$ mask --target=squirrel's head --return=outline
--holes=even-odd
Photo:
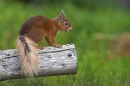
[[[67,32],[72,30],[72,27],[69,21],[66,17],[62,9],[62,12],[60,14],[56,19],[58,23],[58,26],[60,26],[60,30],[62,30],[67,31]]]

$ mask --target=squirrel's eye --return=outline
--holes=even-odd
[[[67,26],[68,24],[68,22],[64,22],[64,25]]]

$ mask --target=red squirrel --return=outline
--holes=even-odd
[[[67,32],[72,30],[72,27],[69,21],[66,17],[63,11],[62,11],[59,16],[53,19],[46,18],[43,16],[35,16],[30,18],[24,22],[20,29],[18,37],[16,42],[16,46],[17,52],[18,52],[20,56],[19,56],[21,63],[21,73],[22,73],[27,77],[34,77],[32,76],[39,74],[37,73],[39,61],[36,51],[37,53],[37,49],[43,49],[43,47],[41,46],[37,46],[37,43],[41,41],[44,36],[45,38],[50,45],[55,47],[59,48],[62,46],[60,45],[55,43],[54,38],[56,35],[58,31],[67,31]]]

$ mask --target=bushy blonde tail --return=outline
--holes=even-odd
[[[37,72],[39,60],[37,56],[37,50],[36,46],[37,46],[35,42],[27,37],[22,35],[21,35],[19,36],[18,36],[17,40],[17,44],[16,49],[17,47],[17,52],[18,52],[20,56],[19,56],[21,63],[21,72],[27,77],[33,77],[35,73],[37,76]]]

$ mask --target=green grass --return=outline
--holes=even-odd
[[[107,39],[103,40],[95,41],[95,39],[94,35],[98,32],[100,32],[106,34],[118,34],[124,32],[129,32],[130,30],[130,13],[125,10],[116,8],[115,9],[111,8],[108,9],[104,8],[98,8],[94,10],[90,10],[89,8],[81,8],[72,4],[72,3],[67,2],[62,5],[58,5],[58,4],[53,6],[48,4],[41,4],[40,6],[32,4],[24,4],[19,2],[15,3],[12,2],[8,3],[4,1],[0,1],[0,40],[1,40],[0,44],[0,48],[1,50],[6,49],[15,48],[15,41],[17,37],[19,29],[22,23],[28,18],[35,15],[43,15],[49,18],[53,18],[57,16],[58,16],[61,11],[61,7],[64,10],[67,17],[70,21],[72,25],[73,29],[73,31],[67,33],[65,32],[61,32],[57,34],[56,41],[61,44],[74,43],[77,51],[78,65],[77,75],[52,76],[48,77],[42,77],[36,78],[32,81],[29,82],[24,79],[9,80],[0,82],[0,86],[129,86],[130,84],[130,58],[129,58],[122,56],[116,56],[116,57],[112,59],[108,59],[107,56],[108,52],[107,49],[109,42]],[[43,41],[38,44],[46,46],[49,45],[45,41]],[[61,39],[65,39],[62,42]]]

